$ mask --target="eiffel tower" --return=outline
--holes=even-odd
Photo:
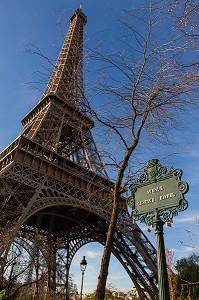
[[[83,32],[87,19],[80,6],[70,17],[70,27],[49,82],[39,102],[22,120],[23,129],[19,136],[0,154],[0,209],[1,272],[3,272],[10,249],[22,249],[29,253],[25,256],[27,261],[26,282],[30,282],[34,279],[43,274],[42,285],[40,281],[36,283],[36,294],[47,292],[55,292],[69,299],[68,289],[69,271],[73,257],[82,246],[91,242],[98,242],[104,245],[111,213],[113,184],[108,176],[95,144],[91,131],[94,126],[93,120],[84,113],[83,56]],[[137,289],[141,299],[148,299],[149,295],[154,299],[158,299],[156,257],[156,250],[137,224],[133,224],[127,209],[125,199],[121,197],[120,208],[114,240],[112,252],[122,265]]]

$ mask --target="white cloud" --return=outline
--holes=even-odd
[[[193,222],[197,222],[195,221],[199,220],[199,212],[191,211],[193,212],[189,212],[188,214],[176,217],[174,220],[175,223],[183,223],[190,222],[188,223]]]
[[[177,248],[169,248],[169,250],[170,250],[174,253],[181,252],[185,251],[184,250]]]
[[[130,289],[131,291],[131,288],[126,289],[128,288],[122,288],[118,286],[117,287],[113,287],[112,290],[114,290],[118,292],[122,292],[125,293],[129,292]],[[110,283],[110,288],[112,286]],[[133,285],[132,283],[132,287],[133,289]]]
[[[190,157],[194,157],[199,158],[199,151],[198,151],[195,149],[191,151],[190,150],[189,155]]]
[[[195,246],[191,246],[190,244],[190,246],[186,245],[185,244],[183,248],[172,248],[170,249],[173,253],[177,253],[192,252],[199,251],[199,248]],[[182,244],[181,242],[180,244]]]
[[[87,250],[86,256],[90,258],[97,258],[101,256],[102,254],[100,252],[88,251]]]
[[[174,221],[175,223],[179,223],[194,222],[195,221],[193,217],[191,216],[188,216],[184,217],[180,217],[175,219]]]
[[[112,275],[113,274],[109,275],[109,280],[121,280],[122,279],[123,280],[129,278],[128,275],[124,274]]]
[[[194,247],[188,246],[186,247],[185,248],[185,252],[198,252],[199,250],[199,248],[197,247],[196,247],[192,246]]]

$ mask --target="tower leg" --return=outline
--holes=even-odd
[[[32,256],[32,261],[36,262],[35,263],[36,279],[36,299],[39,299],[39,267],[40,262],[39,261],[39,233],[41,229],[42,217],[40,214],[38,217],[37,215],[37,225],[35,237],[34,242],[34,252]],[[31,273],[30,275],[32,276]]]
[[[66,300],[69,300],[69,270],[70,266],[69,261],[69,241],[67,241],[67,246],[66,251],[67,249],[66,262]]]
[[[51,243],[50,248],[51,246],[50,253],[49,270],[48,284],[49,288],[49,292],[55,292],[56,290],[56,255],[57,249],[56,251],[55,244],[53,243]]]
[[[48,269],[48,289],[50,293],[56,291],[56,258],[57,250],[56,241],[54,237],[53,236],[53,230],[54,220],[54,216],[52,216],[50,220],[48,235],[47,242],[49,251],[48,256],[48,263],[47,261]]]

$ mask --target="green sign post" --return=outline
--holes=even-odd
[[[132,209],[132,217],[134,222],[138,220],[149,226],[151,225],[155,228],[157,257],[158,274],[159,296],[160,300],[170,300],[168,279],[164,241],[163,234],[163,226],[165,222],[172,222],[173,217],[178,215],[179,211],[184,211],[189,206],[183,195],[188,191],[188,184],[181,180],[182,170],[171,167],[169,170],[158,163],[158,159],[154,159],[146,162],[146,168],[140,178],[133,182],[130,187],[131,195],[128,200],[128,204]]]

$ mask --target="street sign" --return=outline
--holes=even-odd
[[[182,170],[171,167],[169,170],[158,163],[158,159],[152,159],[146,163],[146,168],[140,178],[133,182],[130,187],[131,195],[128,200],[128,204],[132,209],[132,215],[133,221],[137,221],[144,222],[147,226],[153,225],[155,231],[156,241],[158,276],[159,296],[159,300],[170,300],[170,296],[168,279],[166,259],[164,242],[163,231],[163,226],[165,222],[171,222],[174,216],[178,215],[178,212],[185,210],[188,206],[188,202],[184,199],[184,195],[188,190],[188,186],[187,182],[181,180]]]
[[[171,167],[169,170],[159,164],[157,159],[153,159],[146,163],[146,168],[140,178],[135,181],[130,187],[131,192],[131,196],[128,200],[128,205],[133,209],[132,216],[134,221],[139,220],[146,223],[147,225],[151,225],[153,221],[159,216],[164,222],[172,220],[173,216],[177,215],[179,211],[185,210],[188,206],[188,202],[184,199],[184,195],[188,190],[188,186],[187,182],[181,180],[182,170]]]

